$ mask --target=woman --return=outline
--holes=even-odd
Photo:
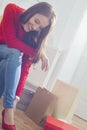
[[[0,66],[3,66],[0,72],[2,74],[0,84],[1,93],[0,97],[3,93],[4,96],[3,103],[4,110],[2,112],[2,128],[5,130],[16,130],[16,128],[14,124],[14,103],[15,95],[19,98],[23,88],[26,80],[28,76],[30,65],[31,67],[32,63],[37,63],[40,58],[42,61],[42,69],[47,70],[48,66],[48,60],[44,52],[44,48],[45,42],[49,32],[50,32],[54,25],[55,21],[55,14],[53,10],[51,5],[45,2],[41,2],[26,10],[14,4],[9,4],[6,6],[0,26],[0,44],[1,42],[0,49]]]

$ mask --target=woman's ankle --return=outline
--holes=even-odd
[[[20,97],[17,97],[17,95],[14,101],[14,113],[16,110],[16,108],[18,101],[19,103]]]

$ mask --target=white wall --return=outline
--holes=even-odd
[[[77,1],[75,5],[70,18],[68,22],[67,23],[66,29],[65,29],[64,33],[65,42],[67,42],[67,41],[71,43],[70,46],[70,50],[69,48],[68,54],[65,60],[60,73],[58,74],[57,78],[62,80],[76,87],[78,87],[81,93],[80,98],[77,109],[76,110],[75,114],[87,121],[87,88],[87,65],[87,56],[83,56],[87,54],[87,2],[86,0],[80,1],[82,0],[78,1]],[[67,38],[67,33],[70,36],[68,37]],[[64,40],[64,39],[62,40],[63,42]],[[72,38],[71,40],[69,39]]]
[[[68,55],[64,63],[60,74],[58,74],[58,78],[63,80],[69,83],[70,83],[70,82],[75,71],[76,67],[78,63],[82,52],[84,48],[83,44],[85,44],[86,37],[86,33],[83,30],[85,28],[86,30],[85,26],[84,28],[83,27],[81,23],[83,16],[84,18],[84,13],[87,7],[87,1],[85,0],[77,0],[77,2],[76,2],[72,12],[71,15],[71,16],[67,23],[66,29],[64,30],[63,37],[61,41],[62,44],[65,43],[64,45],[66,45],[66,42],[68,42],[70,49],[68,53]]]

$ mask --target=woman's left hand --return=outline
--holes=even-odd
[[[41,59],[42,63],[41,67],[43,71],[47,71],[49,67],[49,60],[45,53],[44,52],[41,56]]]

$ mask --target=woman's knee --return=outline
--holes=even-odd
[[[10,50],[9,57],[8,55],[9,59],[10,59],[14,61],[15,59],[15,61],[19,61],[22,62],[22,55],[20,51],[17,49],[13,48]]]
[[[19,49],[12,48],[11,50],[11,54],[17,56],[21,56],[21,51],[17,50]]]

